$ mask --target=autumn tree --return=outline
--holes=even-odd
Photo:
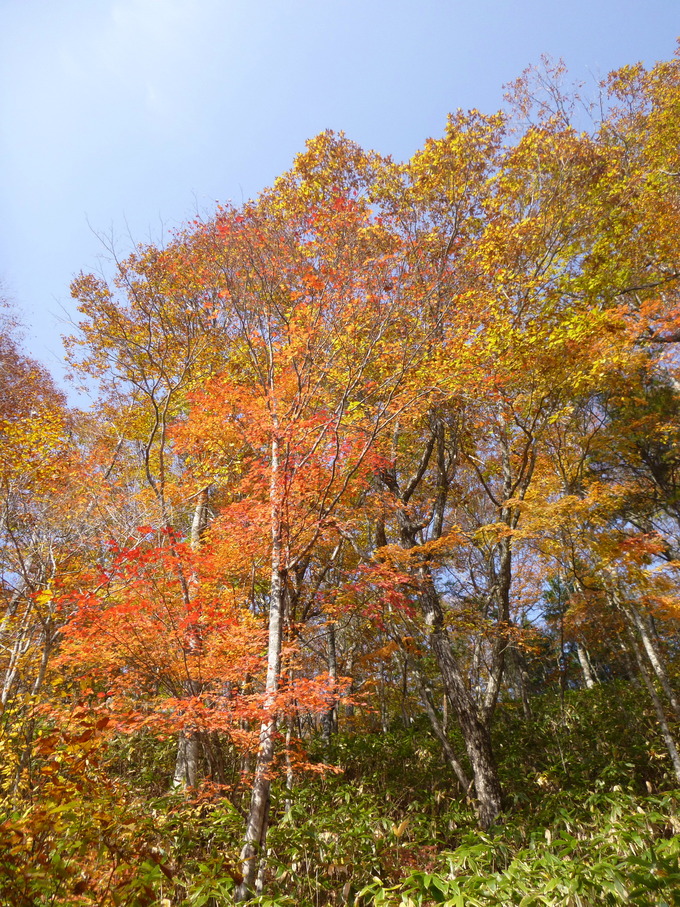
[[[197,237],[198,252],[203,255],[212,285],[218,287],[222,301],[216,315],[230,344],[222,373],[193,398],[194,416],[189,418],[193,457],[231,484],[230,493],[241,499],[225,509],[221,518],[233,525],[232,513],[241,512],[242,544],[254,546],[252,558],[264,565],[261,534],[267,524],[270,540],[267,558],[269,640],[266,684],[266,715],[262,725],[245,846],[243,896],[253,887],[265,840],[277,719],[276,698],[280,689],[283,630],[286,609],[320,545],[337,545],[342,511],[376,468],[377,441],[398,414],[424,393],[406,383],[423,329],[417,312],[405,320],[398,243],[373,216],[365,188],[375,161],[344,140],[327,133],[314,142],[289,174],[255,203],[236,210],[224,209]],[[410,328],[415,345],[400,346],[396,341]]]
[[[45,368],[22,352],[16,326],[8,315],[3,321],[0,336],[0,432],[3,438],[0,459],[0,488],[2,507],[0,527],[0,565],[2,580],[3,617],[0,626],[2,677],[1,703],[4,711],[3,730],[7,755],[4,765],[4,781],[18,785],[30,748],[33,725],[31,707],[44,684],[66,615],[58,609],[55,590],[73,585],[89,561],[92,539],[84,457],[76,438],[76,417],[67,407],[64,395],[57,389]],[[20,733],[25,734],[20,753],[16,749]]]

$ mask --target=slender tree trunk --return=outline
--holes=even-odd
[[[579,662],[583,675],[585,685],[587,689],[593,689],[597,684],[597,678],[593,670],[588,650],[583,643],[577,640],[575,644]],[[580,579],[576,576],[574,579],[574,585],[575,589],[582,593],[586,592]],[[609,589],[609,584],[605,577],[603,577],[605,588]]]
[[[584,681],[587,689],[592,689],[596,686],[597,682],[595,675],[593,671],[588,652],[586,648],[581,642],[577,641],[576,646],[577,654],[584,678]]]
[[[401,698],[401,706],[402,718],[405,729],[410,725],[410,717],[406,706],[408,694],[409,659],[405,656],[402,671]]]
[[[48,662],[55,643],[56,635],[53,631],[53,623],[51,615],[45,623],[44,630],[43,646],[38,673],[32,687],[31,692],[34,697],[37,696],[43,684],[46,675]]]
[[[661,701],[658,695],[634,633],[631,628],[627,626],[627,634],[644,683],[651,698],[664,739],[673,767],[676,778],[680,783],[680,755],[670,730]]]
[[[288,717],[286,724],[286,734],[285,738],[286,750],[285,754],[286,762],[286,790],[287,794],[285,802],[285,812],[289,813],[292,808],[292,799],[291,795],[294,785],[294,771],[290,753],[295,718],[292,715]]]
[[[610,580],[605,580],[604,584],[609,603],[623,614],[625,629],[642,678],[653,704],[661,730],[673,767],[676,778],[680,783],[680,755],[670,730],[662,703],[658,695],[655,685],[640,647],[635,631],[637,623],[633,615],[634,608],[624,602],[618,588],[614,572],[609,569]]]
[[[623,606],[624,613],[630,624],[636,628],[640,636],[646,654],[657,678],[678,719],[680,719],[680,703],[676,694],[672,687],[671,682],[660,655],[654,643],[647,620],[637,609],[633,604],[629,603]]]
[[[379,696],[380,702],[381,728],[382,733],[385,734],[389,731],[389,720],[386,693],[385,672],[383,667],[381,667],[380,678]]]
[[[4,678],[0,701],[3,707],[7,705],[14,683],[18,674],[22,656],[26,654],[30,646],[31,629],[29,625],[29,620],[33,611],[33,600],[28,600],[21,622],[20,626],[16,632]]]
[[[207,486],[200,490],[196,504],[192,521],[191,532],[191,547],[193,551],[198,551],[201,545],[203,536],[208,524],[208,494],[209,488]]]
[[[173,778],[173,786],[175,789],[196,787],[198,771],[198,758],[199,742],[197,732],[189,730],[180,731],[178,742],[177,753]]]
[[[452,709],[455,713],[462,732],[475,783],[478,819],[482,828],[488,828],[496,822],[502,810],[502,793],[498,772],[493,753],[489,726],[481,720],[475,703],[467,690],[463,677],[451,649],[451,645],[444,628],[441,606],[432,580],[430,576],[421,597],[426,621],[430,627],[430,641]]]
[[[265,719],[261,725],[259,743],[244,845],[241,855],[243,880],[237,890],[237,900],[244,901],[255,888],[260,858],[264,856],[270,804],[271,790],[270,770],[274,752],[277,721],[275,709],[275,701],[280,682],[285,580],[283,564],[282,516],[280,499],[279,452],[279,442],[275,435],[272,441],[271,456],[271,526],[272,546],[267,671],[265,687]]]
[[[429,641],[441,674],[445,692],[462,732],[475,783],[478,819],[481,826],[487,828],[494,824],[502,811],[502,791],[491,743],[490,724],[502,675],[504,655],[507,640],[500,640],[490,685],[496,686],[481,714],[477,705],[467,688],[463,674],[453,654],[445,627],[441,605],[431,572],[426,565],[419,570],[420,587],[420,603],[426,623],[430,627]],[[381,480],[403,504],[397,511],[402,547],[407,550],[416,547],[419,528],[410,520],[406,505],[424,475],[436,444],[438,461],[438,493],[434,537],[441,537],[444,511],[449,484],[444,453],[444,430],[440,423],[427,443],[416,472],[405,488],[401,490],[394,470],[384,470]],[[501,550],[502,582],[511,575],[511,551],[509,543]],[[501,615],[506,615],[509,590],[509,582],[497,592]]]
[[[531,705],[528,690],[528,677],[523,656],[519,649],[515,646],[512,646],[509,651],[510,657],[515,679],[522,703],[524,717],[529,722],[532,718]]]
[[[417,667],[415,675],[434,733],[441,745],[446,760],[454,772],[464,793],[467,794],[471,784],[463,767],[456,755],[446,734],[443,724],[439,720],[432,698],[432,694]]]
[[[336,638],[335,633],[335,624],[331,621],[328,626],[327,647],[327,658],[329,677],[330,681],[335,685],[338,677],[337,664]],[[332,734],[337,732],[337,700],[333,692],[333,698],[327,710],[322,717],[322,737],[326,745],[330,744]]]
[[[195,729],[185,728],[179,734],[172,785],[175,790],[188,787],[192,788],[196,786],[198,778],[199,744],[199,733]],[[208,515],[208,486],[199,492],[193,516],[190,536],[192,551],[197,552],[200,547],[202,537],[207,525]],[[196,592],[197,582],[197,576],[192,574],[187,585],[187,605]],[[186,691],[192,694],[198,692],[196,682],[190,679],[185,683]]]
[[[272,575],[267,677],[265,689],[266,695],[265,706],[267,717],[261,726],[259,744],[251,795],[251,801],[245,837],[245,842],[241,855],[243,863],[243,881],[238,891],[239,900],[244,900],[253,889],[258,871],[259,858],[263,854],[266,839],[271,790],[270,768],[273,758],[277,722],[274,710],[275,704],[274,699],[279,687],[280,672],[282,592],[283,579],[277,568]]]
[[[344,668],[344,672],[348,677],[352,678],[349,691],[351,695],[353,688],[353,679],[354,657],[354,648],[352,648],[348,654],[346,663]],[[346,702],[343,708],[343,715],[347,718],[352,718],[354,715],[354,705],[350,702]]]
[[[53,623],[51,615],[45,622],[44,627],[43,647],[38,672],[31,688],[31,697],[37,697],[42,687],[46,675],[48,662],[56,640],[56,635],[53,631]],[[17,768],[13,785],[14,795],[18,791],[23,774],[29,767],[32,754],[32,747],[36,726],[36,715],[29,713],[29,717],[24,730],[24,738],[22,755]]]
[[[558,666],[559,674],[560,701],[561,709],[564,710],[564,706],[566,689],[566,670],[565,651],[564,628],[564,613],[561,607],[561,597],[560,600],[560,616],[559,614],[560,624],[559,651],[559,662]]]
[[[512,549],[509,537],[501,540],[499,544],[500,553],[498,569],[493,571],[493,588],[492,592],[498,615],[498,619],[504,629],[499,634],[494,643],[491,670],[482,708],[483,722],[489,726],[497,704],[505,669],[506,655],[510,644],[507,629],[510,623],[510,593],[512,577]],[[504,522],[510,523],[511,514],[503,512]]]

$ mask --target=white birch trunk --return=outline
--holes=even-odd
[[[244,845],[241,854],[243,880],[237,890],[237,900],[243,901],[254,891],[261,859],[264,859],[271,793],[270,767],[273,759],[277,721],[275,710],[275,701],[280,683],[284,593],[284,583],[282,537],[282,517],[279,485],[280,481],[279,445],[276,437],[272,440],[271,457],[271,485],[270,489],[272,549],[267,671],[265,689],[265,719],[261,725],[259,743]]]
[[[626,616],[638,630],[645,651],[656,676],[678,719],[680,719],[680,703],[673,689],[667,672],[650,634],[648,620],[632,605],[627,605],[625,609]]]
[[[597,681],[594,675],[587,650],[581,642],[577,641],[576,646],[577,654],[584,678],[584,681],[587,689],[593,689],[596,685]]]
[[[627,632],[640,672],[653,704],[661,730],[673,767],[676,779],[680,784],[680,755],[672,735],[660,700],[639,646],[632,629],[627,625]]]
[[[195,731],[182,731],[179,736],[177,754],[173,779],[173,788],[177,789],[196,786],[198,766],[198,736]]]

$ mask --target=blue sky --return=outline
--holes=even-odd
[[[0,0],[0,281],[4,295],[16,304],[28,326],[26,347],[60,379],[63,373],[60,335],[70,330],[64,319],[77,317],[69,295],[69,281],[81,270],[98,270],[105,251],[96,233],[111,239],[122,256],[133,242],[156,241],[196,213],[209,213],[216,201],[239,201],[254,195],[288,167],[306,139],[327,128],[345,131],[355,142],[401,159],[410,156],[429,136],[442,134],[448,111],[474,106],[488,113],[502,104],[502,86],[545,53],[565,60],[573,77],[594,83],[612,69],[641,59],[649,64],[672,56],[680,29],[680,0],[419,0]]]

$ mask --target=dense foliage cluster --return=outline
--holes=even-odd
[[[190,223],[163,247],[141,246],[116,265],[110,280],[83,273],[72,286],[83,319],[68,345],[72,367],[102,389],[93,412],[73,412],[42,369],[22,354],[8,327],[0,344],[1,524],[0,900],[12,905],[322,905],[680,904],[678,635],[680,538],[680,55],[647,71],[637,64],[610,75],[592,111],[551,65],[523,74],[496,115],[460,111],[406,163],[396,163],[329,131],[310,141],[292,167],[255,200]]]

